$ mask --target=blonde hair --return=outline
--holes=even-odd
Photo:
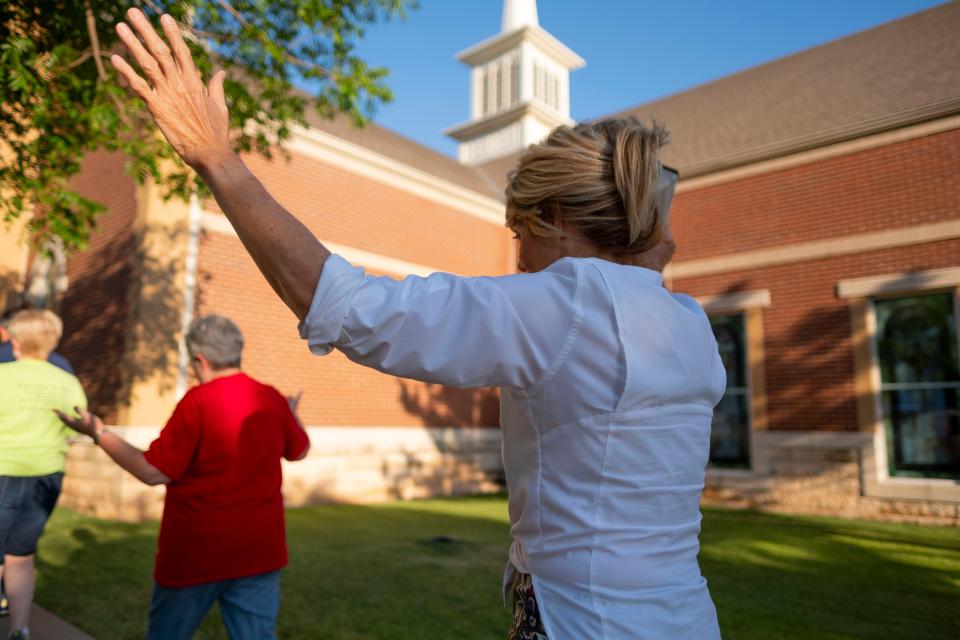
[[[17,313],[10,319],[7,329],[11,337],[17,344],[21,356],[40,359],[46,359],[55,348],[59,342],[62,326],[58,318],[52,312],[39,310],[25,310]]]
[[[509,177],[506,193],[508,227],[516,229],[524,224],[533,234],[543,237],[556,237],[560,235],[558,220],[575,225],[587,238],[601,249],[625,256],[643,252],[655,246],[660,240],[663,229],[662,213],[658,211],[655,198],[660,174],[659,150],[668,142],[668,130],[657,124],[647,128],[636,117],[623,117],[558,127],[541,143],[530,147]]]

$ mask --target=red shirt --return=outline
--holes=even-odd
[[[154,577],[159,585],[175,588],[259,574],[279,569],[287,564],[280,458],[295,459],[302,455],[310,441],[279,391],[240,373],[197,385],[186,394],[144,457],[169,478],[160,530]]]

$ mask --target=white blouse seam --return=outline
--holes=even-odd
[[[574,300],[574,317],[563,346],[551,366],[540,380],[532,384],[524,391],[527,396],[535,395],[545,387],[560,369],[571,351],[583,319],[582,299],[583,291],[581,268],[574,262],[575,285]]]
[[[599,616],[602,637],[606,638],[606,616],[598,609],[594,581],[594,562],[596,554],[600,530],[599,521],[603,495],[607,480],[606,467],[610,436],[610,426],[608,421],[605,430],[603,455],[601,467],[601,480],[597,495],[596,504],[594,509],[593,520],[594,532],[591,538],[590,558],[588,571],[589,589],[593,611]]]
[[[629,387],[631,375],[627,352],[623,337],[621,323],[622,315],[618,301],[611,288],[604,271],[595,264],[592,264],[600,276],[609,297],[613,311],[618,343],[623,353],[624,377],[624,384],[619,396],[614,405],[614,411],[618,412]]]
[[[692,402],[688,403],[668,403],[624,410],[617,410],[612,412],[592,414],[571,420],[549,428],[550,433],[574,425],[589,421],[593,421],[606,418],[615,418],[626,415],[644,415],[653,414],[670,409],[678,409],[691,408],[703,409],[705,413],[713,413],[713,406],[704,403]]]

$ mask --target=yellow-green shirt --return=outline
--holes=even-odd
[[[25,359],[0,364],[0,476],[41,476],[64,470],[70,430],[62,424],[52,410],[57,409],[72,415],[74,406],[86,408],[86,397],[77,378],[47,362],[33,359]]]

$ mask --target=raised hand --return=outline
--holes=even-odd
[[[208,87],[204,85],[176,23],[172,17],[166,14],[161,17],[161,24],[170,46],[159,36],[141,11],[131,8],[127,13],[127,17],[139,36],[125,23],[119,23],[116,28],[119,36],[141,68],[146,78],[141,77],[121,56],[111,56],[111,63],[145,102],[161,131],[186,164],[196,169],[207,160],[231,152],[228,135],[229,121],[223,86],[225,74],[222,70],[211,78]]]
[[[75,416],[70,416],[58,410],[53,411],[65,425],[77,432],[95,438],[100,431],[104,428],[102,420],[98,416],[74,406]]]
[[[285,396],[289,407],[292,413],[296,414],[300,400],[302,396],[302,390],[298,390],[298,391],[295,395],[291,395]]]

